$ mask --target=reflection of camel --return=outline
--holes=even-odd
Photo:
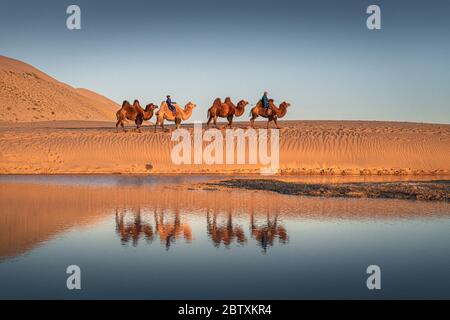
[[[212,106],[208,110],[208,115],[207,128],[212,120],[217,129],[217,124],[216,122],[218,117],[227,118],[228,122],[228,125],[231,129],[233,118],[234,116],[239,117],[244,113],[246,105],[248,105],[248,102],[244,100],[238,102],[237,106],[234,105],[228,96],[222,104],[220,97],[214,101]]]
[[[264,252],[266,252],[268,247],[273,246],[275,237],[277,237],[280,243],[284,244],[287,243],[288,239],[287,231],[284,226],[283,226],[278,223],[278,215],[275,215],[275,217],[272,221],[267,213],[267,218],[265,223],[261,225],[257,225],[255,222],[255,218],[252,212],[250,216],[251,221],[250,225],[250,229],[252,237],[256,239],[258,243],[263,249]]]
[[[140,128],[144,120],[149,120],[153,116],[154,110],[159,107],[152,103],[148,104],[144,110],[140,105],[138,100],[134,101],[133,106],[127,101],[125,100],[122,105],[121,109],[117,111],[116,115],[117,119],[116,127],[116,131],[118,131],[118,126],[121,125],[122,129],[126,132],[124,125],[124,121],[127,119],[135,122],[137,126],[137,131],[141,133]]]
[[[246,243],[246,238],[243,229],[239,226],[233,226],[232,215],[230,211],[228,214],[227,224],[222,224],[218,226],[216,217],[218,216],[214,212],[212,221],[210,220],[209,209],[207,215],[207,232],[209,236],[213,242],[214,246],[219,247],[222,242],[227,248],[228,248],[235,238],[237,243],[242,244]]]
[[[176,241],[181,235],[188,243],[192,241],[193,237],[192,230],[189,224],[181,223],[180,217],[178,208],[175,211],[175,216],[173,222],[169,221],[169,222],[165,221],[164,213],[162,212],[158,215],[155,209],[155,233],[160,236],[161,242],[165,244],[167,250],[169,249],[172,243]]]
[[[152,241],[154,237],[153,229],[151,225],[145,222],[142,222],[141,218],[140,207],[137,213],[133,213],[133,222],[124,222],[124,218],[127,212],[120,212],[120,214],[116,208],[116,230],[117,234],[121,237],[122,244],[126,244],[132,239],[133,246],[137,246],[139,240],[142,235],[144,235],[147,241]]]
[[[259,101],[256,106],[252,109],[250,113],[251,117],[250,122],[253,129],[255,119],[259,116],[266,118],[268,118],[267,126],[267,130],[271,121],[275,121],[274,122],[278,130],[279,128],[278,124],[276,119],[282,118],[287,114],[287,108],[291,105],[286,102],[282,102],[279,107],[275,106],[273,99],[270,99],[269,102],[271,112],[269,115],[267,112],[268,109],[265,109],[262,104],[262,101]]]
[[[191,117],[193,110],[197,105],[189,101],[186,105],[183,110],[178,104],[173,104],[176,109],[175,116],[169,108],[166,102],[162,102],[159,110],[156,114],[157,119],[155,125],[155,131],[156,133],[157,125],[161,125],[162,130],[164,131],[164,120],[175,122],[176,128],[178,129],[180,125],[182,120],[187,120]]]
[[[122,244],[125,244],[132,240],[133,246],[137,246],[140,238],[144,236],[147,241],[152,242],[156,237],[160,237],[161,243],[165,245],[166,249],[169,249],[171,244],[178,238],[181,236],[189,242],[193,239],[192,230],[189,224],[181,223],[180,215],[177,209],[173,222],[167,222],[164,215],[162,212],[158,215],[155,209],[154,218],[155,227],[153,228],[149,222],[142,221],[140,209],[137,210],[137,213],[132,213],[133,218],[132,222],[125,222],[126,212],[120,212],[120,214],[116,208],[116,232],[121,238]]]

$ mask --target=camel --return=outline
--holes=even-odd
[[[245,108],[248,104],[248,102],[244,100],[238,102],[236,107],[228,96],[223,103],[222,103],[220,98],[215,99],[212,106],[208,110],[208,117],[207,128],[209,128],[210,122],[213,120],[215,126],[217,129],[217,117],[227,118],[229,128],[231,128],[233,119],[234,116],[239,117],[245,112]]]
[[[116,126],[116,130],[118,133],[118,129],[119,123],[124,131],[127,132],[124,127],[124,121],[127,119],[135,122],[137,126],[137,131],[141,133],[140,127],[144,121],[150,120],[153,115],[154,110],[159,107],[152,103],[148,104],[144,110],[140,105],[138,100],[134,101],[132,106],[126,99],[122,105],[121,109],[116,112],[117,121]]]
[[[192,114],[193,110],[197,105],[189,101],[185,106],[183,110],[178,104],[174,104],[176,111],[174,116],[173,112],[168,108],[166,101],[163,101],[159,110],[156,114],[157,119],[155,125],[155,131],[156,133],[157,125],[161,125],[162,130],[164,131],[164,120],[172,121],[175,122],[176,128],[177,130],[180,125],[182,120],[186,120],[190,118]]]
[[[266,118],[268,118],[267,126],[267,130],[271,121],[274,121],[277,129],[280,129],[276,120],[283,117],[287,114],[287,109],[290,105],[290,103],[282,102],[279,107],[275,106],[273,99],[270,99],[269,101],[271,112],[270,114],[267,114],[267,109],[263,108],[262,101],[259,101],[255,107],[251,110],[250,114],[251,118],[250,120],[252,129],[254,126],[254,120],[259,116]]]

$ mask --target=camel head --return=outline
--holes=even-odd
[[[249,103],[248,101],[244,100],[240,100],[237,105],[238,108],[242,108],[246,107]]]
[[[152,103],[150,103],[146,105],[145,111],[152,111],[158,108],[158,106]]]
[[[284,107],[287,108],[291,105],[291,104],[285,101],[284,101],[280,104],[280,108]]]
[[[190,102],[188,102],[185,107],[185,109],[189,109],[190,108],[192,109],[197,107],[198,106],[194,103]]]

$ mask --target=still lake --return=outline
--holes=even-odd
[[[315,298],[450,298],[450,205],[445,202],[429,202],[401,200],[324,198],[289,196],[262,191],[226,190],[194,190],[179,186],[218,178],[203,176],[0,176],[0,299],[85,299],[292,299]],[[66,269],[70,264],[81,267],[81,290],[68,290]],[[368,290],[366,267],[377,264],[381,269],[381,290]]]

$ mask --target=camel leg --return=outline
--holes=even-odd
[[[143,118],[138,117],[137,119],[136,117],[135,123],[137,127],[136,130],[140,133],[142,133],[140,128],[143,123]]]
[[[257,117],[258,116],[254,116],[256,115],[252,113],[252,118],[250,119],[251,127],[252,128],[254,128],[254,122]]]
[[[126,132],[127,132],[125,128],[124,127],[123,120],[118,120],[116,124],[116,131],[118,134],[118,126],[120,125],[125,133]]]
[[[181,123],[181,119],[177,117],[176,119],[175,117],[175,125],[176,129],[179,129]]]
[[[208,129],[212,120],[212,116],[210,115],[207,122],[207,129]]]
[[[273,118],[275,119],[273,120],[275,124],[277,129],[281,129],[280,128],[277,122],[277,118]]]
[[[228,116],[227,118],[229,123],[228,124],[229,128],[232,128],[233,116]]]
[[[270,122],[272,121],[269,117],[267,124],[267,131],[269,128]]]
[[[156,134],[158,123],[159,125],[159,121],[157,120],[154,127],[154,131]]]
[[[124,132],[127,132],[127,130],[125,129],[123,121],[122,120],[120,124]]]

